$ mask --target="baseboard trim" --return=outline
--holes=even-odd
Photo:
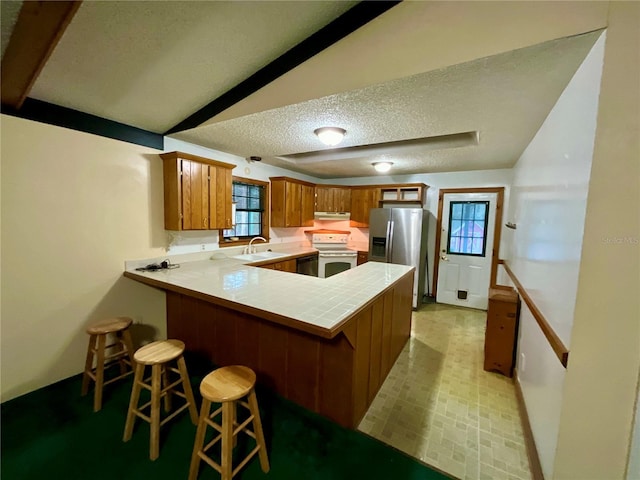
[[[518,372],[514,368],[514,374],[513,378],[520,417],[524,435],[525,445],[531,473],[533,480],[544,480],[542,469],[528,415],[524,398],[518,376]]]

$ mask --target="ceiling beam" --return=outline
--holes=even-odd
[[[362,1],[324,27],[313,34],[255,73],[170,129],[163,134],[166,135],[194,128],[242,100],[274,80],[361,27],[399,3],[401,1]]]
[[[2,59],[0,79],[1,83],[1,98],[2,104],[17,109],[21,107],[32,87],[64,32],[80,5],[82,1],[24,1],[10,39]]]

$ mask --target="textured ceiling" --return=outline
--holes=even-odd
[[[4,57],[4,52],[7,45],[8,44],[13,27],[18,18],[19,13],[22,5],[22,1],[1,1],[0,6],[1,41],[2,53]]]
[[[212,115],[198,127],[170,135],[200,145],[244,156],[262,156],[264,162],[319,178],[342,178],[373,175],[372,161],[394,161],[393,175],[511,167],[530,141],[607,22],[607,2],[404,2],[393,6],[339,40],[319,52],[257,90],[234,97],[235,103]],[[353,7],[371,9],[371,4],[340,1],[107,1],[83,1],[29,93],[29,97],[154,132],[167,131],[235,87]],[[320,126],[341,126],[348,132],[337,159],[331,159],[312,132]],[[408,149],[405,140],[455,135],[470,132],[474,142],[443,145],[441,140]],[[2,2],[3,49],[21,2]],[[402,147],[379,153],[361,149],[352,155],[351,147],[360,147],[399,141]]]
[[[301,2],[243,1],[164,2],[144,1],[120,2],[85,2],[81,5],[32,89],[30,97],[160,133],[165,131],[269,63],[353,6],[356,2],[305,1]]]
[[[542,123],[600,33],[596,32],[548,42],[348,92],[342,93],[224,121],[172,135],[180,139],[246,157],[255,155],[263,157],[263,162],[323,178],[333,178],[372,175],[371,163],[385,159],[394,162],[393,174],[423,173],[481,169],[511,168]],[[438,149],[428,148],[402,153],[387,153],[381,156],[356,154],[351,158],[311,162],[308,158],[298,164],[278,157],[326,149],[312,133],[321,126],[340,126],[348,131],[340,147],[356,146],[473,131],[478,131],[479,145]]]

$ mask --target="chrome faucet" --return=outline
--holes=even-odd
[[[251,239],[247,247],[244,248],[243,253],[244,254],[249,254],[256,253],[256,247],[252,245],[255,240],[261,240],[265,242],[268,242],[265,238],[260,236],[256,236]]]

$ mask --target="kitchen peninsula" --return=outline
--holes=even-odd
[[[346,427],[355,428],[360,421],[410,335],[412,306],[413,268],[400,265],[370,262],[325,279],[255,267],[233,258],[184,262],[180,268],[143,273],[127,266],[124,276],[166,291],[167,337],[183,339],[189,351],[205,356],[217,365],[243,364],[255,370],[260,382],[285,397]]]

